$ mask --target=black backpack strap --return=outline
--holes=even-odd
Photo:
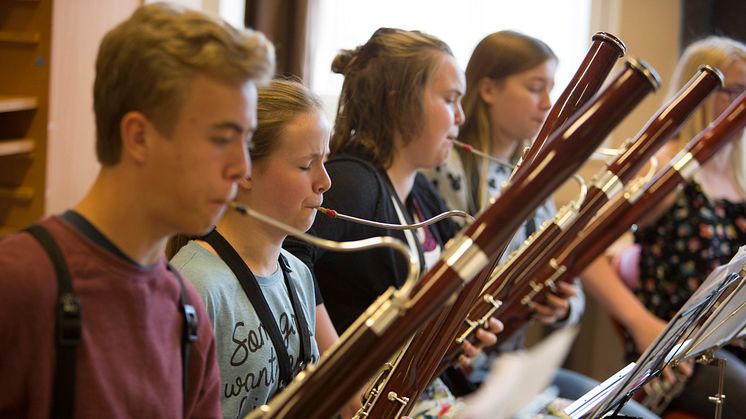
[[[179,299],[180,309],[184,318],[184,325],[182,337],[181,355],[182,357],[182,381],[183,403],[183,416],[186,417],[186,413],[188,393],[188,385],[189,363],[191,344],[197,341],[198,337],[198,319],[196,309],[190,304],[183,279],[177,270],[168,263],[168,268],[176,277],[180,286],[180,297]]]
[[[63,254],[56,242],[46,229],[38,225],[32,225],[26,229],[41,245],[50,258],[54,266],[58,284],[58,289],[56,329],[56,362],[54,376],[53,396],[50,417],[57,419],[69,419],[74,417],[75,388],[76,378],[76,358],[77,346],[80,341],[82,333],[82,318],[80,301],[74,293],[70,273]]]
[[[278,391],[287,386],[293,378],[293,370],[287,348],[285,346],[281,331],[254,275],[235,249],[229,243],[217,230],[213,230],[202,238],[211,245],[218,255],[233,272],[258,316],[263,328],[267,333],[275,349],[279,370]]]

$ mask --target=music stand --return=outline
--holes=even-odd
[[[700,327],[690,340],[686,342],[686,348],[681,355],[680,360],[692,358],[702,355],[711,355],[717,350],[732,341],[746,335],[746,285],[746,250],[743,246],[729,264],[719,267],[732,272],[741,266],[740,278],[735,286],[731,288],[731,292],[725,293],[719,300],[715,309],[702,323]]]
[[[669,362],[675,359],[681,359],[685,350],[693,346],[686,344],[696,332],[703,329],[699,325],[704,325],[714,312],[713,308],[723,295],[740,294],[733,291],[737,285],[743,283],[743,278],[737,273],[733,272],[731,265],[726,265],[720,269],[714,270],[671,320],[663,331],[638,359],[632,368],[628,367],[616,374],[613,380],[606,381],[566,408],[563,412],[573,418],[585,417],[590,412],[590,417],[600,417],[612,411],[614,417],[630,398],[632,394],[653,378],[659,375]],[[746,252],[742,247],[734,259],[742,257],[746,263]],[[742,263],[735,272],[741,271]]]
[[[737,338],[742,338],[746,333],[746,280],[746,255],[739,258],[740,252],[729,264],[729,270],[741,266],[737,283],[721,296],[711,314],[705,318],[696,333],[685,344],[685,349],[680,356],[681,360],[697,357],[697,361],[706,365],[713,364],[716,360],[719,370],[718,393],[707,398],[715,404],[715,418],[721,418],[725,399],[724,389],[726,358],[716,358],[715,351]]]

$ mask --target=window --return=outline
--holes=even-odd
[[[555,88],[552,95],[555,100],[568,83],[580,64],[591,43],[590,35],[590,16],[591,0],[525,0],[521,1],[489,0],[319,0],[318,21],[314,23],[315,35],[309,82],[310,87],[324,98],[331,116],[336,113],[336,99],[341,89],[343,77],[330,71],[330,65],[338,50],[353,48],[363,43],[380,27],[393,27],[411,30],[415,29],[437,36],[449,44],[461,66],[465,68],[473,48],[484,36],[496,31],[508,29],[515,30],[543,40],[553,49],[559,59]]]

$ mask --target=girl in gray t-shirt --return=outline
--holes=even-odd
[[[221,399],[224,418],[242,417],[271,399],[287,380],[283,375],[282,362],[290,366],[290,378],[308,363],[316,362],[320,356],[316,336],[336,335],[328,321],[316,322],[317,311],[326,317],[309,269],[295,257],[281,248],[285,232],[239,212],[231,211],[224,215],[214,231],[199,239],[188,241],[177,237],[168,244],[173,263],[196,288],[204,300],[215,332],[221,377]],[[322,111],[320,100],[300,83],[276,79],[258,91],[257,127],[250,149],[252,164],[251,177],[240,181],[235,201],[302,231],[307,230],[313,222],[323,194],[331,185],[323,164],[329,145],[330,125]],[[226,141],[223,136],[236,135],[227,122],[227,128],[218,128],[213,141]],[[272,313],[269,319],[263,318],[261,310],[262,298]],[[271,339],[271,327],[278,331],[280,347]],[[251,287],[260,290],[259,295],[249,298]],[[237,255],[231,263],[226,253]],[[225,242],[227,250],[219,246]]]

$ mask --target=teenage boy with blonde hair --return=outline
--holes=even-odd
[[[41,220],[31,233],[16,233],[0,243],[0,416],[36,418],[57,417],[118,417],[139,418],[220,417],[220,387],[213,332],[200,297],[168,266],[162,250],[167,238],[176,233],[203,234],[216,222],[236,192],[236,182],[250,173],[247,147],[256,123],[256,84],[265,82],[274,72],[274,48],[257,32],[239,30],[201,13],[165,4],[144,5],[104,37],[97,56],[94,101],[97,129],[96,152],[102,167],[90,191],[73,210]]]

